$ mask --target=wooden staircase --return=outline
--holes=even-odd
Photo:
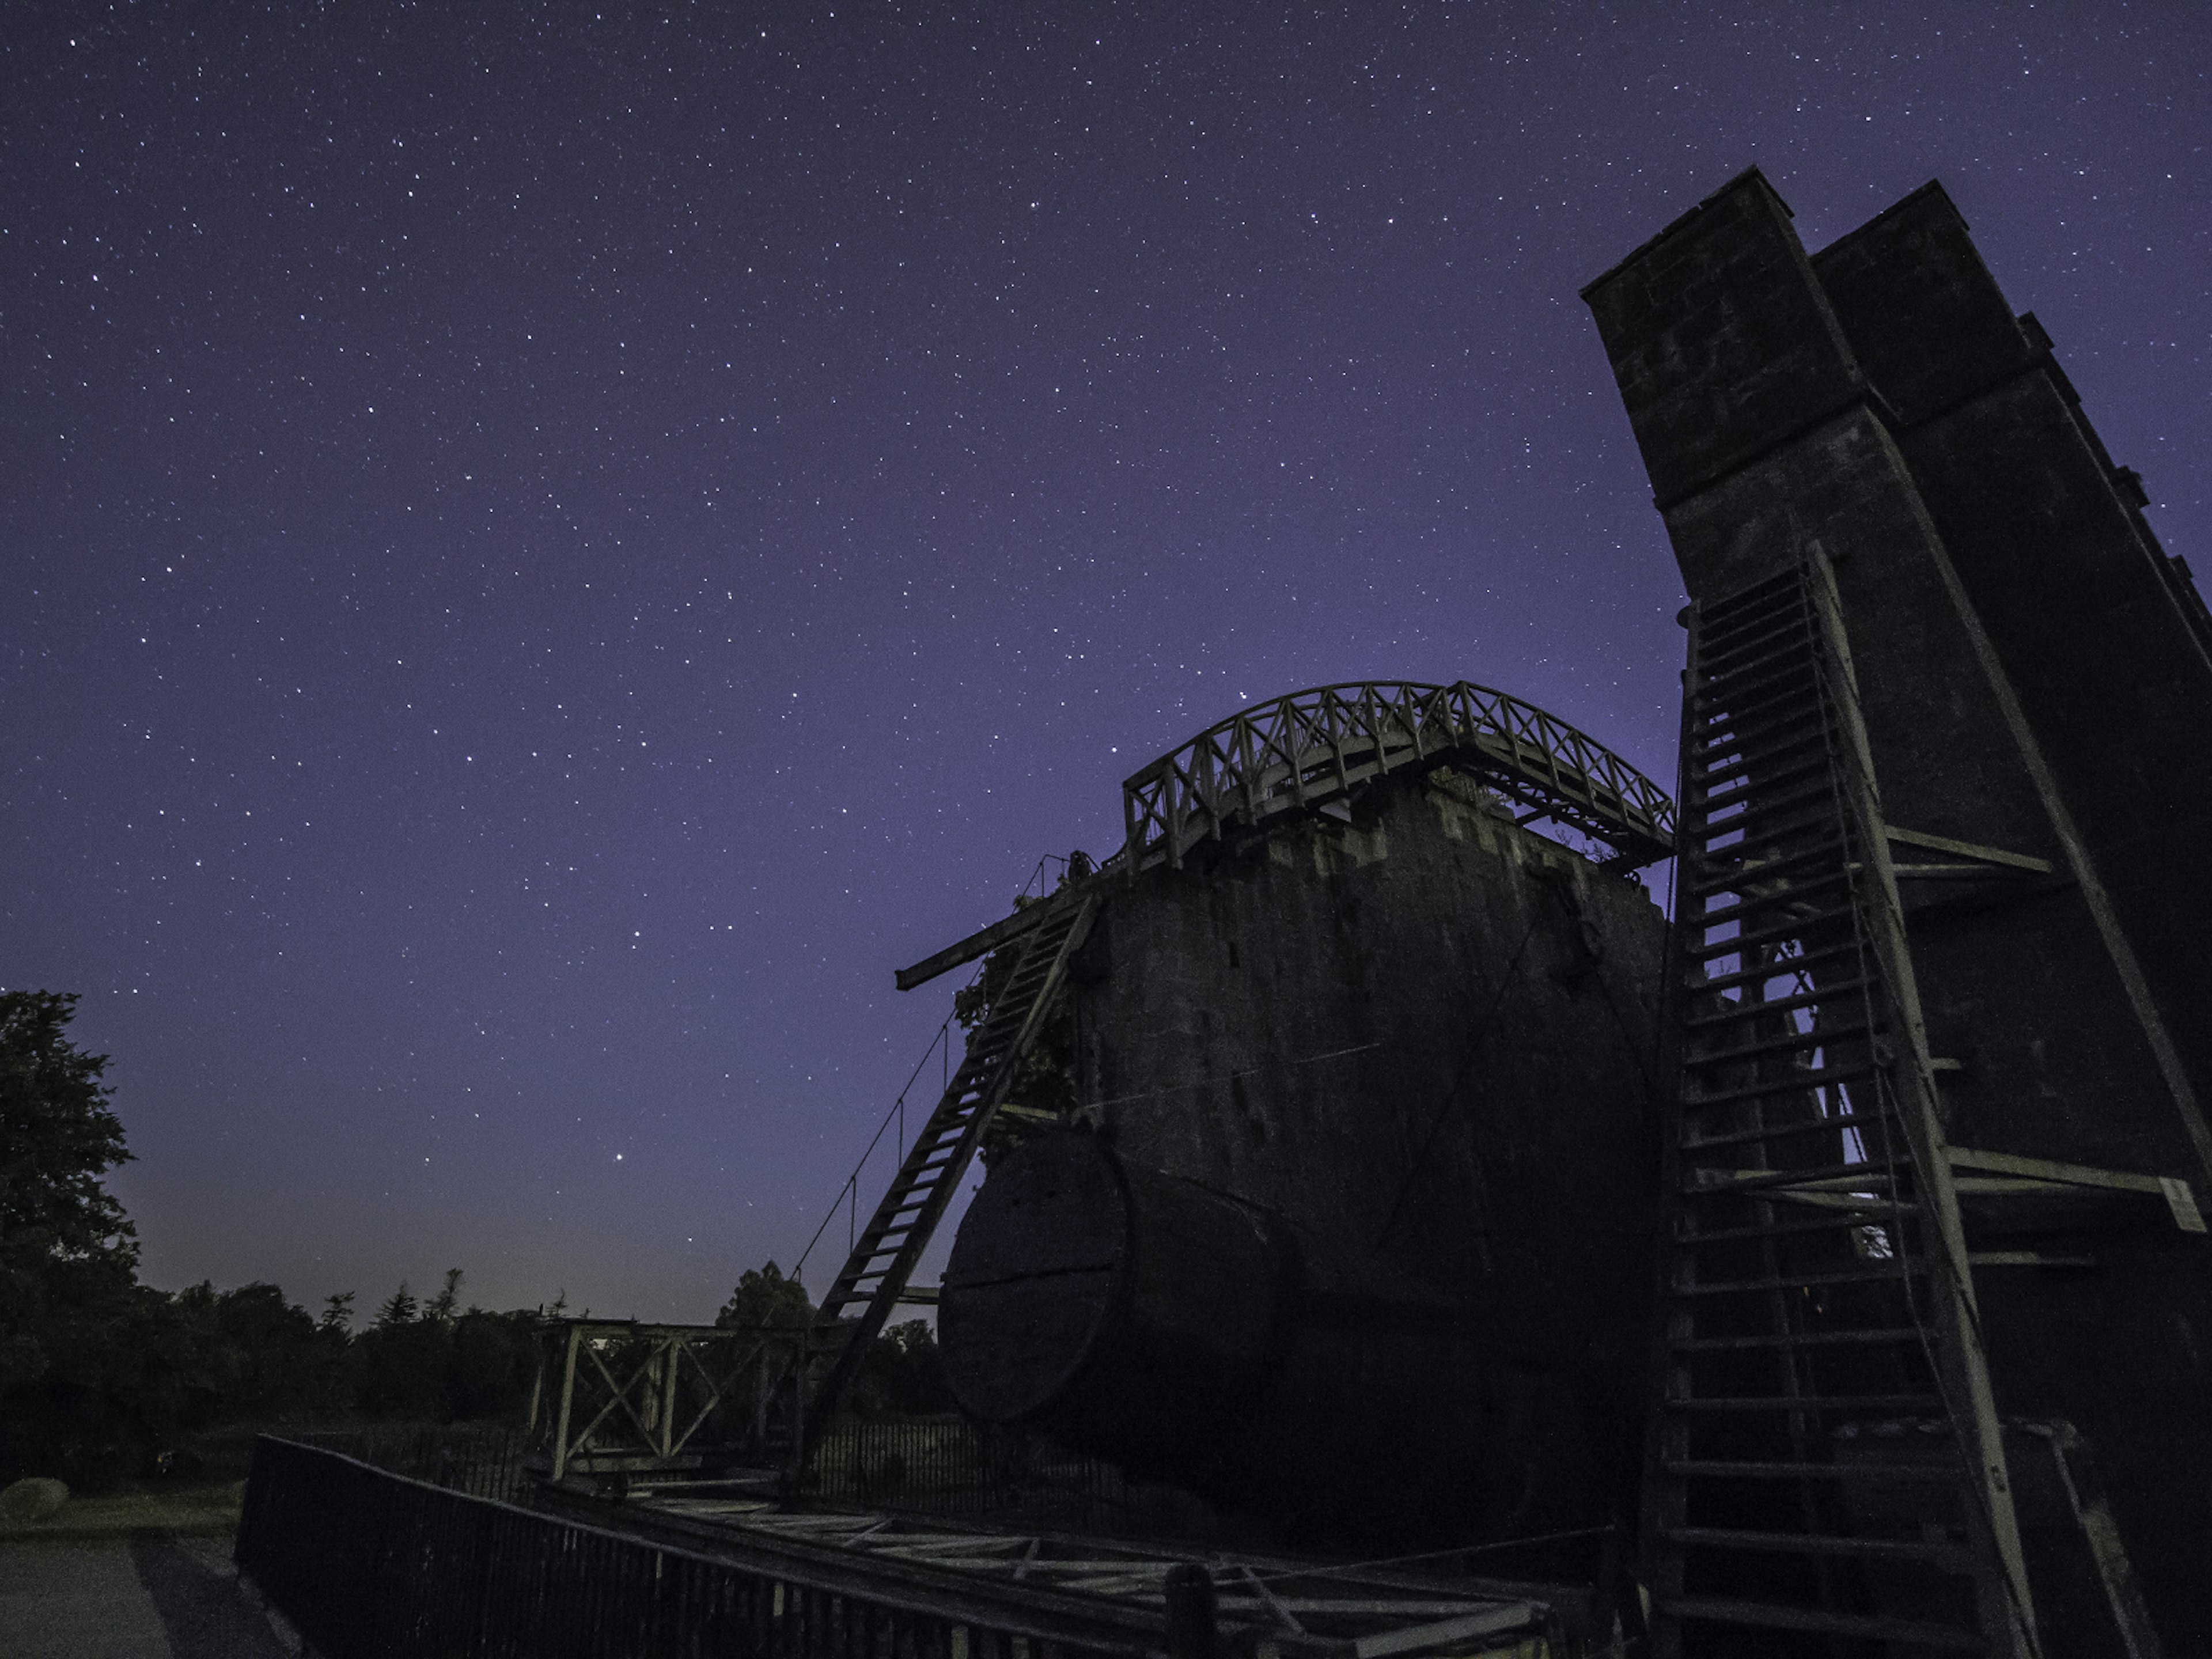
[[[1817,551],[1807,564],[1692,610],[1685,705],[1677,916],[1668,958],[1679,1076],[1665,1139],[1671,1211],[1643,1535],[1655,1656],[1977,1653],[2021,1659],[2039,1650],[1999,1424],[1981,1345],[1951,1150],[1945,1145],[1890,851],[1831,573]]]
[[[1023,933],[1014,944],[1021,954],[983,1022],[969,1036],[964,1056],[820,1306],[788,1400],[796,1409],[797,1423],[785,1432],[793,1479],[801,1474],[876,1337],[879,1334],[969,1165],[1002,1109],[1066,980],[1069,960],[1085,939],[1100,902],[1097,893],[1070,890],[1047,900],[1055,912]]]

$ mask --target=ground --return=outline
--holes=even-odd
[[[0,1531],[0,1651],[11,1659],[280,1659],[289,1653],[264,1616],[240,1590],[230,1555],[238,1513],[238,1487],[234,1486],[74,1498],[46,1522]]]

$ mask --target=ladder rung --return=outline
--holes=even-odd
[[[1795,716],[1747,729],[1750,734],[1717,738],[1700,748],[1691,763],[1705,763],[1703,777],[1693,774],[1690,801],[1708,809],[1773,787],[1785,779],[1827,771],[1832,764],[1826,726]]]
[[[1725,638],[1741,639],[1748,635],[1770,631],[1784,624],[1774,618],[1810,613],[1802,586],[1776,587],[1769,591],[1746,590],[1744,593],[1723,603],[1732,607],[1725,611],[1702,611],[1698,619],[1700,647],[1717,634]]]
[[[1776,1169],[1735,1170],[1728,1180],[1694,1184],[1684,1189],[1692,1195],[1770,1192],[1778,1188],[1816,1186],[1827,1190],[1844,1191],[1852,1183],[1878,1183],[1889,1181],[1899,1170],[1910,1168],[1896,1160],[1881,1161],[1866,1158],[1823,1165],[1790,1166]]]
[[[1945,1411],[1945,1402],[1936,1395],[1881,1395],[1811,1397],[1756,1396],[1715,1396],[1707,1398],[1666,1399],[1662,1403],[1667,1410],[1676,1413],[1843,1414],[1938,1414]]]
[[[1723,824],[1711,829],[1709,841],[1703,833],[1686,830],[1682,844],[1686,848],[1692,871],[1701,883],[1710,872],[1726,871],[1729,879],[1721,885],[1734,886],[1742,878],[1742,859],[1755,854],[1778,853],[1785,856],[1808,851],[1840,866],[1849,855],[1849,846],[1831,833],[1836,826],[1836,815],[1816,805],[1788,823],[1734,843],[1720,844],[1719,837],[1743,827],[1740,823]]]
[[[1728,806],[1789,781],[1811,775],[1826,775],[1830,767],[1826,752],[1791,761],[1770,771],[1761,770],[1757,776],[1740,787],[1723,791],[1693,783],[1687,792],[1692,812],[1709,821],[1715,808]],[[1729,775],[1717,781],[1732,781],[1735,776],[1746,775],[1746,769],[1775,757],[1756,754],[1733,763]]]
[[[1830,748],[1830,718],[1814,688],[1808,685],[1745,704],[1718,708],[1694,718],[1698,724],[1687,740],[1691,766],[1715,766],[1738,760],[1765,762],[1792,751],[1816,739]]]
[[[1780,597],[1796,598],[1802,603],[1804,591],[1802,573],[1795,567],[1786,567],[1775,574],[1765,577],[1718,599],[1702,603],[1695,617],[1701,633],[1713,628],[1729,625],[1729,620],[1772,605]]]
[[[1709,740],[1693,758],[1688,794],[1692,802],[1709,805],[1760,788],[1771,788],[1782,779],[1826,770],[1831,763],[1825,726],[1800,720],[1774,723],[1748,737],[1736,734]]]
[[[1675,1297],[1735,1294],[1860,1283],[1903,1283],[1909,1276],[1925,1272],[1925,1267],[1898,1261],[1886,1269],[1857,1269],[1750,1279],[1717,1281],[1673,1286],[1669,1294]]]
[[[1751,744],[1740,741],[1726,749],[1729,757],[1707,765],[1701,773],[1693,766],[1690,773],[1692,789],[1710,793],[1713,786],[1746,773],[1761,761],[1771,760],[1807,747],[1826,737],[1826,726],[1809,726],[1791,730],[1776,742]],[[1703,746],[1708,750],[1720,750],[1723,744],[1717,739]]]
[[[1806,841],[1811,832],[1827,830],[1836,822],[1832,815],[1816,814],[1801,822],[1722,848],[1700,848],[1693,832],[1684,832],[1692,868],[1701,871],[1719,866],[1723,860],[1730,860],[1729,867],[1733,874],[1741,871],[1742,860],[1749,854],[1771,848],[1781,849],[1785,856],[1820,848],[1838,849],[1848,857],[1849,843],[1843,836],[1823,836],[1817,842]],[[1741,826],[1730,825],[1712,831],[1716,835],[1728,833]]]
[[[1682,1110],[1697,1109],[1868,1080],[1875,1075],[1875,1068],[1866,1066],[1809,1069],[1794,1073],[1785,1079],[1771,1080],[1715,1095],[1682,1098],[1680,1103]]]
[[[1814,672],[1815,645],[1810,632],[1801,626],[1784,625],[1735,635],[1731,641],[1708,653],[1702,640],[1695,666],[1700,690],[1735,684],[1759,684],[1774,677],[1773,665],[1781,664],[1787,670],[1802,673]]]
[[[1742,1130],[1680,1143],[1679,1149],[1684,1156],[1723,1147],[1759,1144],[1821,1132],[1858,1131],[1864,1140],[1868,1129],[1901,1122],[1893,1113],[1875,1113],[1864,1115],[1854,1114],[1783,1125],[1771,1125],[1751,1130]]]
[[[882,1253],[870,1251],[864,1243],[849,1255],[834,1284],[848,1291],[860,1281],[876,1275],[882,1270],[870,1264]]]
[[[1689,1249],[1757,1238],[1778,1237],[1855,1230],[1883,1224],[1900,1212],[1897,1206],[1883,1210],[1881,1223],[1870,1223],[1863,1213],[1839,1211],[1761,1224],[1753,1224],[1688,1233],[1676,1231],[1672,1240],[1677,1249]],[[1904,1206],[1901,1212],[1907,1215],[1916,1213],[1912,1206]]]
[[[1697,677],[1701,686],[1719,686],[1730,681],[1753,681],[1771,673],[1773,664],[1784,664],[1800,671],[1811,671],[1818,645],[1798,612],[1798,617],[1788,617],[1730,635],[1717,649],[1710,637],[1697,641]]]
[[[1725,904],[1685,918],[1684,925],[1692,928],[1711,928],[1774,907],[1805,902],[1807,896],[1850,884],[1855,872],[1837,865],[1800,882],[1781,886],[1776,890],[1747,895],[1735,888],[1739,896]]]
[[[1802,631],[1810,613],[1803,592],[1777,592],[1728,617],[1700,617],[1698,626],[1697,659],[1701,664],[1711,652],[1715,658],[1723,658],[1791,631]]]
[[[1766,1333],[1747,1336],[1668,1338],[1668,1349],[1682,1352],[1744,1352],[1763,1349],[1917,1344],[1927,1339],[1917,1327],[1894,1327],[1811,1333]]]
[[[1662,1529],[1663,1538],[1687,1548],[1715,1548],[1827,1555],[1902,1561],[1923,1561],[1971,1571],[1971,1555],[1960,1545],[1948,1542],[1772,1532],[1733,1528],[1685,1527]]]
[[[1983,1650],[1986,1644],[1978,1630],[1880,1615],[1844,1613],[1821,1609],[1704,1596],[1667,1597],[1654,1603],[1656,1609],[1674,1617],[1869,1638],[1873,1640],[1970,1651]]]
[[[1841,875],[1845,881],[1860,873],[1843,838],[1821,834],[1815,842],[1807,838],[1827,828],[1828,817],[1815,814],[1774,837],[1774,845],[1787,845],[1790,851],[1748,867],[1729,855],[1743,848],[1765,848],[1768,841],[1739,841],[1734,848],[1712,848],[1712,856],[1692,859],[1698,880],[1692,880],[1683,911],[1674,920],[1680,927],[1713,927],[1747,906],[1790,901]],[[1737,896],[1716,909],[1689,909],[1709,903],[1723,893]],[[1762,884],[1767,891],[1751,891]]]
[[[1738,683],[1725,675],[1707,679],[1692,691],[1690,698],[1693,721],[1701,721],[1709,733],[1717,728],[1732,730],[1754,711],[1762,714],[1808,702],[1818,704],[1821,688],[1817,672],[1809,662],[1802,666],[1769,673]]]
[[[1697,615],[1701,628],[1715,625],[1723,619],[1739,614],[1756,604],[1765,603],[1774,595],[1784,591],[1802,594],[1804,580],[1800,568],[1787,565],[1775,574],[1758,579],[1715,599],[1702,604]]]
[[[1777,823],[1785,824],[1785,830],[1819,827],[1831,821],[1835,815],[1832,789],[1826,786],[1768,800],[1752,799],[1746,811],[1731,817],[1696,818],[1691,822],[1687,834],[1692,845],[1725,853],[1732,848],[1712,849],[1711,842],[1719,836],[1759,829],[1763,833]]]
[[[1692,765],[1722,756],[1772,756],[1818,738],[1826,745],[1831,726],[1817,702],[1809,710],[1798,707],[1803,698],[1784,699],[1772,705],[1771,711],[1745,720],[1726,710],[1709,717],[1701,730],[1693,732],[1690,742]]]
[[[1684,953],[1694,959],[1709,961],[1771,945],[1784,944],[1802,939],[1812,930],[1852,917],[1852,907],[1847,905],[1743,933],[1733,939],[1698,944],[1688,947]],[[1791,970],[1786,957],[1778,963],[1779,971],[1769,977],[1777,977]]]
[[[1938,1463],[1919,1466],[1903,1463],[1879,1465],[1808,1462],[1698,1459],[1667,1459],[1661,1463],[1664,1473],[1686,1479],[1792,1480],[1796,1479],[1856,1479],[1890,1484],[1929,1485],[1953,1482],[1957,1477],[1954,1468]]]
[[[1691,902],[1700,902],[1717,893],[1737,890],[1747,882],[1772,879],[1802,865],[1822,858],[1832,859],[1835,868],[1843,869],[1848,848],[1844,839],[1838,836],[1747,867],[1740,860],[1730,862],[1725,874],[1686,884],[1685,897]]]
[[[1696,981],[1686,988],[1692,993],[1714,993],[1741,986],[1788,978],[1814,966],[1859,954],[1856,940],[1825,946],[1802,955],[1753,968],[1741,969]],[[1838,982],[1826,990],[1792,994],[1789,998],[1734,1005],[1727,1011],[1694,1017],[1686,1023],[1692,1027],[1713,1024],[1752,1013],[1779,1012],[1844,991],[1864,988],[1869,981],[1853,980]]]
[[[1818,785],[1785,792],[1771,792],[1763,787],[1732,794],[1711,810],[1685,811],[1684,818],[1692,836],[1724,835],[1787,809],[1793,809],[1807,802],[1832,799],[1835,792],[1827,768],[1820,767]],[[1735,811],[1740,806],[1748,810]]]
[[[1869,1026],[1858,1025],[1832,1030],[1816,1029],[1810,1031],[1794,1031],[1788,1036],[1709,1054],[1684,1054],[1681,1064],[1686,1068],[1725,1065],[1772,1054],[1830,1046],[1844,1040],[1871,1035]]]
[[[1773,661],[1792,657],[1802,663],[1810,653],[1814,643],[1809,630],[1784,625],[1759,634],[1710,655],[1700,650],[1698,663],[1698,673],[1708,684],[1747,674]]]

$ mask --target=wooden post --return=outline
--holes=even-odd
[[[1165,1588],[1167,1649],[1171,1659],[1218,1659],[1218,1644],[1214,1589],[1210,1575],[1205,1567],[1184,1562],[1171,1568],[1167,1574]]]
[[[568,1439],[571,1419],[577,1352],[580,1337],[580,1327],[571,1323],[563,1349],[562,1376],[560,1401],[555,1432],[551,1478],[556,1483],[562,1478],[568,1454]]]

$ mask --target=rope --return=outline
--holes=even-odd
[[[1533,1545],[1611,1534],[1617,1529],[1612,1523],[1599,1526],[1559,1531],[1502,1540],[1479,1546],[1463,1547],[1392,1558],[1385,1558],[1317,1569],[1285,1569],[1275,1572],[1255,1574],[1242,1566],[1237,1571],[1249,1574],[1253,1582],[1272,1582],[1287,1579],[1330,1578],[1371,1571],[1378,1569],[1461,1557],[1474,1557]]]
[[[903,1161],[903,1108],[908,1096],[930,1057],[943,1043],[945,1054],[944,1079],[939,1096],[950,1091],[950,1029],[956,1017],[949,1015],[936,1032],[852,1170],[793,1267],[792,1277],[795,1281],[840,1206],[848,1205],[848,1258],[857,1229],[857,1181],[885,1132],[896,1121],[899,1126],[898,1157]],[[1065,871],[1070,860],[1064,855],[1043,854],[1017,894],[1018,898],[1027,896],[1040,882],[1049,865],[1057,864]],[[967,981],[971,986],[984,970],[985,963],[979,963]]]
[[[1437,1138],[1454,1112],[1464,1082],[1475,1064],[1474,1043],[1487,1032],[1506,994],[1517,981],[1521,962],[1538,926],[1538,917],[1532,908],[1531,918],[1479,1024],[1474,1028],[1443,1103],[1431,1123],[1419,1151],[1410,1163],[1385,1222],[1375,1242],[1377,1248],[1389,1240],[1407,1198],[1426,1168],[1426,1160]]]

